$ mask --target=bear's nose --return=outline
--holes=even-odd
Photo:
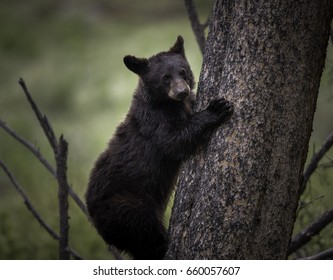
[[[188,90],[181,90],[183,91],[177,92],[176,96],[177,94],[177,99],[182,100],[187,97],[189,93]]]
[[[181,79],[177,79],[175,82],[175,86],[173,90],[178,100],[182,100],[188,96],[190,92],[190,89],[188,85],[185,81]]]

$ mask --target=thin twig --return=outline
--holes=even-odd
[[[40,152],[38,148],[28,141],[26,140],[9,127],[8,126],[5,122],[0,119],[0,127],[2,128],[10,135],[20,143],[32,152],[36,157],[46,168],[56,179],[56,172],[49,162],[46,160]]]
[[[326,169],[332,168],[333,167],[333,163],[330,159],[330,162],[324,163],[319,166],[321,168],[325,170]]]
[[[289,255],[296,251],[303,246],[309,242],[312,238],[314,236],[320,233],[327,225],[333,221],[333,208],[327,211],[314,222],[309,226],[301,232],[295,236],[292,240],[288,251],[288,255]]]
[[[194,3],[193,0],[184,0],[186,10],[194,33],[201,52],[203,54],[204,54],[205,44],[206,44],[205,31],[204,33],[205,28],[208,24],[208,20],[204,25],[200,23],[198,14]]]
[[[331,249],[328,249],[313,256],[308,257],[304,258],[300,258],[303,260],[329,260],[333,259],[333,248],[329,248]]]
[[[32,204],[23,189],[12,174],[4,163],[0,160],[0,165],[1,167],[4,171],[14,187],[23,199],[25,204],[28,209],[33,215],[39,223],[51,236],[53,238],[58,241],[59,241],[59,237],[57,233],[44,221]],[[68,248],[69,251],[75,259],[82,259],[82,257],[72,249]]]
[[[299,212],[310,205],[318,200],[322,199],[326,196],[325,195],[321,195],[317,197],[316,197],[310,201],[306,203],[305,202],[301,202],[298,212]]]
[[[64,139],[62,135],[61,136],[59,142],[58,150],[56,154],[57,169],[58,187],[58,194],[60,225],[59,253],[59,258],[65,260],[70,258],[68,250],[68,241],[69,237],[68,234],[69,230],[69,226],[68,219],[69,219],[68,212],[69,205],[68,204],[68,194],[67,169],[67,165],[68,143]]]
[[[58,144],[57,143],[57,139],[53,130],[46,116],[42,114],[38,107],[32,98],[30,93],[23,79],[21,77],[19,80],[19,84],[20,84],[36,116],[40,124],[43,129],[46,136],[50,144],[54,151],[55,152],[56,152]]]
[[[326,153],[333,145],[333,131],[327,138],[326,140],[318,152],[314,154],[309,164],[304,173],[303,178],[303,182],[301,186],[300,187],[299,194],[302,195],[305,189],[306,185],[310,177],[316,169],[320,160],[321,160]]]

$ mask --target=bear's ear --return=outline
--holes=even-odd
[[[123,58],[124,63],[128,69],[137,74],[140,75],[144,74],[147,71],[148,67],[148,60],[145,58],[137,58],[134,56],[133,56],[128,55]]]
[[[177,40],[174,45],[170,48],[169,52],[181,54],[184,58],[185,56],[184,45],[184,41],[182,36],[180,34],[177,38]]]

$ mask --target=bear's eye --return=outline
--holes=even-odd
[[[167,74],[166,74],[162,76],[163,81],[168,82],[171,80],[171,75]]]
[[[183,79],[187,79],[185,78],[187,77],[185,69],[181,69],[179,73],[179,74]]]

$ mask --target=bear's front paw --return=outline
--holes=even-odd
[[[207,110],[215,115],[217,115],[220,120],[222,120],[226,118],[232,114],[233,110],[233,105],[228,101],[223,98],[219,98],[221,99],[216,99],[210,102],[209,107],[208,105]]]

